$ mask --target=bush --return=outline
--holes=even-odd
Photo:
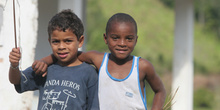
[[[197,90],[194,92],[194,108],[204,108],[209,109],[213,108],[214,102],[215,102],[214,99],[214,94],[213,92],[209,90],[204,88],[201,88]]]

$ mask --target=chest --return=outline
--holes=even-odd
[[[132,67],[132,62],[130,63],[126,63],[122,65],[115,64],[114,62],[110,61],[109,62],[107,66],[107,70],[112,77],[119,79],[123,79],[127,77],[130,73],[130,71],[131,73],[133,68]]]

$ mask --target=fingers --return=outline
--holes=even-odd
[[[33,61],[35,62],[32,64],[32,69],[35,70],[35,66],[37,63],[37,61]]]
[[[44,77],[48,74],[47,73],[46,71],[43,75],[42,73],[42,77]]]
[[[32,65],[32,69],[36,72],[34,73],[39,75],[43,74],[41,75],[44,76],[48,73],[44,73],[48,70],[47,69],[48,66],[45,62],[36,60]]]
[[[14,67],[18,66],[20,58],[21,58],[20,48],[13,48],[9,55],[9,60],[12,66]]]

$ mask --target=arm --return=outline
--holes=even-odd
[[[101,65],[102,59],[104,55],[105,54],[96,51],[92,51],[86,52],[78,51],[78,59],[81,61],[86,62],[90,64],[94,64],[96,67],[97,68],[99,69]],[[46,76],[47,72],[46,74],[47,68],[48,66],[56,62],[57,61],[56,57],[52,54],[50,55],[45,57],[40,60],[36,60],[32,65],[32,69],[34,70],[36,74],[42,74],[43,77]]]
[[[147,79],[150,81],[148,81],[151,86],[151,87],[155,94],[153,101],[152,110],[162,110],[163,108],[164,103],[166,98],[166,92],[163,84],[158,75],[154,75],[156,76],[152,76],[151,79]]]
[[[153,66],[149,61],[141,59],[140,62],[141,65],[143,65],[139,67],[141,67],[140,69],[142,73],[143,71],[144,75],[144,79],[146,79],[154,92],[155,93],[153,101],[152,110],[162,110],[163,108],[163,107],[165,100],[166,96],[166,92],[163,84],[161,80],[157,74],[156,74]]]
[[[13,48],[9,55],[9,60],[11,64],[10,68],[9,69],[9,81],[13,84],[17,85],[20,84],[21,74],[20,75],[19,65],[19,61],[21,57],[20,48]]]
[[[45,57],[40,60],[33,61],[35,62],[32,64],[32,68],[35,72],[35,74],[41,75],[42,73],[42,77],[45,77],[47,73],[46,70],[47,72],[47,67],[52,64],[56,62],[57,62],[57,61],[56,57],[52,54],[50,55]]]
[[[103,57],[104,57],[104,53],[99,52],[95,51],[81,52],[82,51],[78,52],[78,59],[81,61],[91,64],[95,65],[97,69],[98,68],[99,69],[101,65]]]

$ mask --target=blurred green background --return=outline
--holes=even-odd
[[[97,50],[103,52],[109,52],[107,47],[104,42],[103,37],[103,33],[105,33],[105,27],[108,19],[114,14],[120,12],[127,13],[131,15],[136,21],[138,26],[138,36],[139,36],[137,44],[132,54],[141,57],[150,61],[154,66],[157,72],[160,76],[163,81],[167,91],[167,96],[171,93],[172,63],[173,55],[174,33],[174,24],[175,20],[174,9],[174,0],[88,0],[87,5],[86,13],[87,19],[86,23],[87,29],[87,38],[86,51],[93,50]],[[220,0],[194,0],[194,15],[195,20],[194,29],[194,110],[218,110],[220,107],[220,67],[219,69],[220,62]],[[148,108],[150,109],[152,103],[153,93],[147,84],[147,90]]]

